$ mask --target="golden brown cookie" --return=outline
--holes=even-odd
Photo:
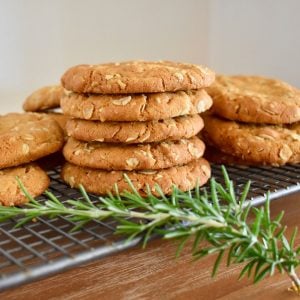
[[[191,91],[180,91],[172,93],[141,94],[121,95],[85,95],[73,93],[65,93],[61,101],[61,106],[64,113],[69,116],[81,119],[107,121],[146,121],[173,118],[178,116],[201,113],[209,109],[212,104],[212,100],[205,90],[195,90]]]
[[[154,62],[138,61],[128,61],[120,63],[111,63],[95,65],[79,65],[72,67],[65,72],[61,80],[62,85],[68,90],[80,93],[120,94],[137,93],[172,92],[182,90],[200,89],[208,86],[213,82],[215,77],[214,73],[208,68],[196,65],[171,62],[167,61]]]
[[[157,169],[168,168],[177,165],[184,164],[201,157],[203,155],[205,147],[203,142],[198,137],[194,137],[189,139],[182,139],[178,141],[166,141],[159,143],[130,145],[120,144],[111,144],[96,142],[89,142],[91,143],[77,141],[73,138],[69,138],[63,150],[64,155],[67,161],[80,166],[109,170],[130,170]]]
[[[255,76],[217,76],[215,83],[210,87],[207,90],[213,99],[213,109],[214,113],[222,117],[233,120],[247,122],[277,124],[291,123],[300,121],[300,90],[295,88],[284,82],[277,80]]]
[[[164,194],[171,194],[173,186],[176,186],[183,191],[187,191],[195,188],[197,184],[201,186],[207,182],[211,175],[211,169],[206,159],[200,158],[185,165],[173,167],[166,169],[154,171],[155,170],[133,171],[126,172],[120,171],[108,171],[81,167],[68,163],[63,166],[62,173],[62,178],[72,187],[79,187],[80,184],[84,186],[87,191],[93,193],[102,195],[110,192],[115,193],[115,183],[118,187],[118,191],[123,192],[126,190],[131,191],[129,186],[124,177],[124,173],[128,176],[136,189],[143,197],[147,194],[147,184],[153,194],[158,195],[155,187],[157,183],[160,186]]]
[[[0,168],[4,168],[8,167],[17,166],[24,163],[30,162],[47,155],[55,152],[61,149],[64,140],[62,131],[56,121],[43,114],[25,113],[27,114],[11,113],[0,117],[0,154],[1,152]]]
[[[34,92],[28,97],[26,99],[24,103],[23,102],[23,107],[24,111],[31,112],[43,111],[45,110],[57,108],[60,106],[60,100],[63,93],[63,87],[59,85],[54,85],[52,86],[47,86],[39,89]]]
[[[20,205],[28,202],[28,199],[24,195],[20,188],[16,179],[17,176],[23,184],[30,195],[34,197],[38,196],[44,192],[48,188],[50,181],[46,173],[39,167],[35,164],[28,164],[26,165],[4,169],[0,170],[0,205],[7,206]]]
[[[209,139],[212,144],[223,152],[240,158],[250,163],[265,165],[272,165],[276,166],[283,165],[287,163],[300,163],[300,123],[294,124],[293,126],[265,125],[240,123],[219,118],[212,115],[205,115],[204,120],[205,126],[203,131],[204,137]]]
[[[68,120],[72,119],[70,117],[60,113],[50,112],[49,112],[46,114],[56,121],[63,131],[66,137],[67,135],[66,125],[68,121]]]
[[[114,143],[125,143],[129,144],[157,142],[165,140],[179,140],[183,138],[189,138],[196,135],[203,127],[203,119],[198,115],[192,115],[188,116],[184,116],[171,119],[159,120],[143,122],[107,122],[91,121],[76,119],[69,120],[67,124],[67,129],[68,135],[82,141],[94,141]]]

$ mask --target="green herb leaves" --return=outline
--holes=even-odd
[[[163,196],[161,189],[157,187],[160,197],[155,197],[150,190],[146,198],[142,198],[136,191],[128,178],[126,178],[131,187],[132,191],[100,198],[98,203],[92,202],[83,187],[80,188],[83,200],[68,200],[64,205],[51,192],[45,192],[48,200],[43,203],[38,202],[29,195],[21,182],[20,187],[30,202],[23,208],[11,207],[0,207],[0,222],[13,217],[20,217],[17,227],[42,216],[53,217],[62,215],[78,223],[74,231],[93,219],[102,220],[109,217],[115,218],[118,222],[116,233],[126,235],[131,239],[140,234],[143,238],[144,247],[153,234],[158,234],[167,239],[176,239],[180,241],[177,253],[178,256],[188,240],[193,240],[193,245],[191,251],[194,258],[198,259],[213,253],[218,254],[212,270],[213,277],[217,273],[220,263],[226,258],[227,265],[245,263],[239,277],[253,277],[254,282],[258,282],[268,275],[273,275],[275,271],[286,272],[293,282],[293,289],[299,293],[300,282],[294,270],[300,263],[299,256],[300,248],[295,248],[296,228],[289,241],[285,236],[286,227],[281,226],[282,212],[272,221],[270,217],[270,203],[268,199],[263,207],[250,207],[250,203],[246,201],[251,182],[246,184],[240,197],[236,195],[233,183],[229,178],[225,168],[223,166],[224,186],[211,178],[209,191],[203,190],[198,187],[192,192],[184,192],[174,187],[171,197]]]

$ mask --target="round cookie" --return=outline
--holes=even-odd
[[[111,144],[96,142],[90,142],[90,143],[78,141],[73,138],[69,138],[63,150],[63,153],[67,161],[80,166],[109,170],[128,170],[159,169],[168,168],[176,165],[185,164],[202,156],[205,148],[204,144],[198,137],[193,137],[189,139],[182,139],[178,141],[167,141],[159,143],[130,145],[118,144]]]
[[[53,120],[49,117],[43,114],[26,113],[26,114],[11,113],[0,117],[0,152],[2,157],[0,161],[0,168],[10,167],[33,161],[37,159],[60,150],[64,141],[63,133],[57,122]]]
[[[212,100],[205,90],[192,90],[190,91],[180,91],[172,93],[139,94],[123,95],[86,95],[74,93],[65,93],[61,101],[61,108],[66,115],[80,119],[107,121],[147,121],[165,119],[185,115],[201,113],[209,109],[212,104]]]
[[[50,181],[46,173],[39,167],[35,164],[28,164],[26,165],[0,170],[0,205],[7,206],[21,205],[28,202],[28,200],[23,193],[20,188],[16,179],[17,176],[23,184],[30,195],[34,197],[38,196],[44,192],[48,188]]]
[[[219,118],[212,115],[207,115],[203,116],[205,125],[203,132],[203,136],[211,142],[213,146],[219,149],[223,152],[240,158],[250,163],[265,165],[272,165],[276,166],[283,165],[287,163],[300,163],[300,122],[291,126],[267,125],[258,125],[244,123],[240,123]]]
[[[91,121],[76,119],[70,119],[67,123],[67,129],[68,135],[73,137],[78,140],[85,141],[94,141],[114,143],[125,143],[129,144],[157,142],[165,140],[179,140],[183,138],[189,138],[196,135],[204,126],[202,118],[197,114],[195,115],[183,116],[172,119],[158,120],[143,122],[107,122]]]
[[[167,61],[154,62],[140,61],[128,61],[120,63],[111,63],[95,65],[79,65],[72,67],[65,72],[61,80],[62,85],[68,90],[80,93],[118,94],[139,93],[146,93],[163,92],[183,90],[200,89],[208,86],[215,80],[215,74],[209,69],[198,65],[178,63]]]
[[[118,187],[118,191],[121,193],[125,191],[131,191],[129,186],[124,177],[124,173],[129,177],[135,188],[142,196],[147,196],[147,185],[148,185],[152,193],[159,196],[155,187],[158,184],[164,194],[172,194],[172,186],[176,186],[183,191],[187,191],[195,188],[197,184],[201,186],[207,182],[211,175],[211,169],[206,159],[200,158],[185,165],[173,167],[166,169],[154,171],[133,171],[129,172],[117,171],[109,171],[86,168],[81,167],[68,163],[63,166],[61,175],[64,181],[68,183],[72,187],[79,187],[80,184],[84,186],[87,191],[93,193],[102,195],[110,193],[116,194],[115,183]]]
[[[51,86],[47,86],[39,89],[34,92],[29,96],[28,96],[23,104],[23,107],[24,111],[31,112],[43,111],[45,110],[57,108],[60,106],[60,102],[61,96],[62,96],[64,91],[62,86],[58,85],[55,85]]]
[[[255,76],[218,76],[213,85],[207,89],[208,93],[213,97],[213,110],[215,114],[228,119],[245,122],[259,123],[278,124],[292,123],[300,121],[300,90],[297,89],[284,82],[277,80]]]

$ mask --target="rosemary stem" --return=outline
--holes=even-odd
[[[300,280],[297,274],[296,273],[294,268],[292,268],[291,271],[287,272],[289,277],[290,277],[292,281],[295,285],[298,291],[300,291]]]
[[[214,227],[218,228],[225,227],[228,225],[226,223],[222,223],[214,220],[201,218],[202,217],[191,215],[181,215],[180,218],[181,221],[185,221],[189,222],[189,225],[202,224],[207,226],[208,227]],[[168,213],[164,213],[146,214],[141,212],[132,211],[128,212],[128,214],[129,218],[130,217],[142,219],[153,220],[164,220],[172,217],[172,215]],[[175,218],[178,219],[178,217]]]

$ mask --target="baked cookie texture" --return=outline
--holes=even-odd
[[[53,112],[47,112],[47,116],[51,117],[52,119],[56,121],[63,131],[64,135],[67,136],[67,130],[66,128],[68,120],[72,119],[71,118],[61,113]]]
[[[50,181],[46,173],[39,167],[36,164],[32,163],[30,164],[24,165],[16,167],[8,168],[0,170],[0,205],[7,206],[11,206],[24,204],[28,202],[28,200],[22,192],[16,179],[17,176],[31,196],[35,197],[40,195],[48,188]]]
[[[90,94],[90,95],[74,93],[65,93],[61,100],[61,107],[64,114],[78,119],[106,121],[146,121],[166,119],[184,115],[196,114],[201,113],[209,109],[212,105],[212,100],[205,90],[195,90],[149,94],[108,95],[102,95]]]
[[[155,187],[158,184],[161,188],[163,193],[168,195],[172,193],[172,187],[175,186],[184,191],[192,190],[197,184],[200,186],[204,185],[211,176],[211,171],[209,163],[202,157],[187,164],[160,170],[153,170],[131,171],[127,172],[123,171],[114,171],[86,168],[67,163],[62,167],[62,178],[72,187],[79,187],[80,184],[84,186],[87,191],[93,193],[102,195],[110,192],[114,194],[116,193],[115,186],[117,184],[119,192],[129,191],[131,190],[124,176],[125,173],[130,179],[136,189],[142,196],[146,196],[147,194],[148,187],[153,194],[159,196],[159,195]]]
[[[123,143],[127,144],[146,143],[158,142],[166,140],[179,140],[185,138],[190,138],[198,134],[204,125],[202,118],[197,114],[191,115],[167,119],[142,122],[112,122],[90,121],[78,119],[71,119],[68,121],[66,126],[68,135],[73,137],[78,140],[85,141],[94,141],[110,143]]]
[[[148,169],[155,170],[167,168],[188,163],[193,160],[200,158],[203,154],[205,149],[204,143],[197,137],[193,137],[189,139],[182,139],[178,141],[166,141],[158,143],[145,144],[129,145],[119,144],[119,145],[95,142],[90,143],[78,141],[73,138],[68,139],[63,151],[66,160],[76,165],[107,170],[141,170]]]
[[[64,92],[63,87],[60,85],[51,85],[53,86],[49,86],[43,87],[35,91],[29,96],[24,100],[23,107],[24,111],[31,112],[45,111],[45,110],[57,108],[60,106],[60,100]]]
[[[5,168],[19,165],[33,161],[60,150],[62,147],[64,140],[62,131],[57,122],[45,115],[41,114],[28,113],[24,114],[15,113],[11,113],[0,117],[0,152],[2,156],[0,163],[0,168]]]
[[[199,89],[207,87],[213,82],[215,77],[214,72],[205,67],[189,64],[178,63],[167,61],[152,62],[142,61],[126,61],[128,62],[102,64],[96,65],[79,65],[72,67],[65,72],[61,79],[61,83],[65,89],[79,93],[119,94],[140,93],[172,92],[180,90],[188,90]]]
[[[203,134],[205,138],[209,140],[214,146],[223,152],[232,155],[248,162],[257,164],[279,166],[288,163],[300,163],[300,123],[297,123],[290,126],[288,125],[264,125],[241,123],[223,119],[212,115],[205,115],[204,118],[205,126]]]
[[[213,99],[213,112],[222,117],[232,120],[244,122],[276,124],[283,124],[296,122],[300,122],[300,90],[282,81],[256,76],[226,76],[218,75],[216,80],[207,90]]]

